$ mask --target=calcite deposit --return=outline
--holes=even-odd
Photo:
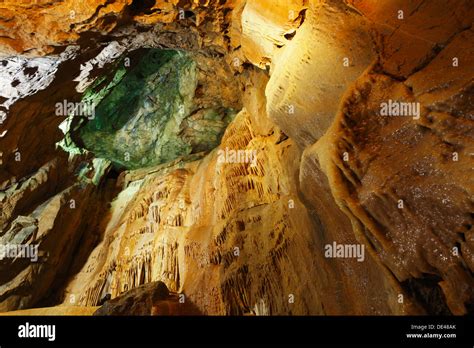
[[[474,313],[474,66],[474,8],[470,0],[205,0],[140,0],[28,1],[7,0],[0,2],[0,311],[9,314],[191,315],[462,315]]]

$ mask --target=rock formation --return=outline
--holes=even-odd
[[[34,313],[118,315],[371,315],[472,314],[474,310],[474,182],[473,178],[474,130],[473,7],[469,0],[224,0],[96,0],[51,2],[46,0],[22,2],[7,0],[0,3],[0,256],[0,312],[30,309]]]

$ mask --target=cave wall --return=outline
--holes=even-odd
[[[7,1],[0,4],[2,11],[0,48],[3,56],[21,55],[27,63],[45,55],[54,61],[44,63],[54,77],[51,81],[38,80],[38,71],[20,79],[20,85],[35,86],[17,98],[2,98],[2,109],[9,112],[3,126],[9,130],[0,140],[3,161],[0,173],[2,216],[0,238],[22,237],[38,244],[48,257],[37,265],[1,260],[0,310],[7,311],[38,306],[97,306],[107,293],[114,297],[152,281],[162,280],[173,293],[180,293],[203,314],[465,314],[472,311],[474,300],[472,271],[474,266],[472,154],[474,150],[472,44],[474,11],[468,0],[446,1],[297,0],[287,1],[156,1],[148,7],[133,1],[90,1],[53,3],[45,2],[29,6]],[[77,86],[86,86],[106,68],[106,61],[139,47],[182,49],[202,56],[201,71],[209,95],[238,104],[241,110],[229,125],[218,148],[207,154],[198,154],[154,167],[123,171],[115,178],[108,163],[93,162],[91,154],[71,158],[54,147],[62,136],[57,127],[62,120],[53,114],[53,104],[59,99],[81,98]],[[380,105],[390,99],[420,103],[420,117],[380,117]],[[363,263],[354,258],[330,258],[325,255],[326,244],[363,245],[366,251]],[[221,163],[219,150],[256,151],[256,163]],[[3,57],[11,76],[24,75],[25,65],[13,70],[13,62]],[[91,167],[84,176],[77,176],[79,165]],[[226,93],[230,78],[239,91]],[[73,210],[69,207],[71,196],[78,203]],[[78,45],[68,56],[65,46]],[[23,159],[14,161],[19,150]]]

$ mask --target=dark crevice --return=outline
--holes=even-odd
[[[277,145],[280,144],[289,139],[289,137],[285,134],[282,132],[281,131],[280,136],[277,142],[276,143]]]
[[[132,3],[129,8],[130,10],[130,14],[133,15],[145,14],[149,14],[153,13],[152,9],[155,4],[155,0],[133,0]]]
[[[294,37],[296,35],[296,31],[294,31],[290,33],[287,33],[284,35],[285,39],[291,41]]]
[[[296,17],[295,22],[299,22],[298,27],[299,27],[304,23],[306,19],[306,15],[307,9],[303,9],[299,14],[297,18]]]
[[[30,77],[31,77],[38,71],[38,67],[27,67],[25,68],[24,69],[24,74]]]
[[[430,315],[452,315],[446,302],[446,299],[438,283],[443,279],[436,275],[428,274],[424,274],[422,278],[411,278],[401,283],[402,288],[414,298],[418,304],[420,304],[426,311]]]

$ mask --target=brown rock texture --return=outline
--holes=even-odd
[[[31,309],[32,313],[84,313],[102,315],[466,315],[474,312],[474,177],[474,66],[473,7],[470,0],[323,0],[205,0],[164,0],[4,1],[0,3],[0,92],[0,222],[0,244],[19,243],[39,246],[40,256],[36,263],[22,258],[0,259],[0,312]],[[195,97],[206,105],[229,104],[238,111],[215,150],[191,154],[158,166],[127,170],[87,152],[67,153],[56,144],[65,136],[58,127],[66,118],[55,115],[55,103],[64,100],[79,101],[86,88],[110,72],[126,53],[149,48],[185,50],[197,61],[200,85]],[[328,257],[328,245],[363,246],[364,257]],[[390,102],[419,106],[419,114],[385,116],[381,106]],[[236,161],[224,156],[240,152],[248,157]],[[170,294],[154,296],[165,285]],[[194,129],[188,128],[179,133],[184,137]]]
[[[131,290],[120,296],[106,302],[92,314],[97,316],[126,315],[152,316],[188,315],[200,315],[201,313],[188,301],[182,301],[177,294],[170,294],[166,286],[163,282],[158,281],[145,284]]]

